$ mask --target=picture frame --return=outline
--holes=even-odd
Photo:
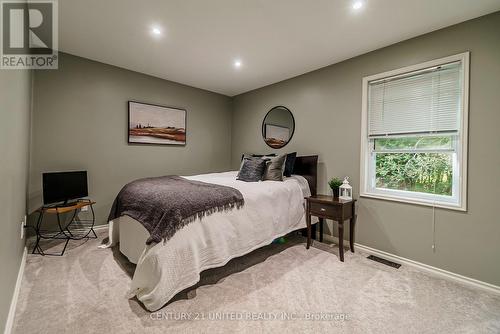
[[[187,112],[185,109],[154,104],[141,102],[130,100],[128,103],[128,144],[167,145],[186,146],[186,116]]]

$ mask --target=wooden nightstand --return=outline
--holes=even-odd
[[[315,216],[319,218],[320,236],[320,243],[323,238],[323,229],[324,219],[330,219],[338,222],[339,246],[340,261],[344,262],[343,233],[344,221],[348,219],[350,220],[350,248],[351,252],[354,252],[354,233],[356,220],[355,207],[356,200],[345,200],[325,195],[316,195],[306,198],[306,211],[307,233],[307,249],[310,247],[312,230],[311,225],[311,216]]]

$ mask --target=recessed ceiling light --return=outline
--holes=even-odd
[[[158,27],[152,27],[151,32],[154,36],[160,36],[162,33],[161,29]]]
[[[241,68],[242,64],[241,60],[235,60],[233,66],[234,64],[234,67],[238,69],[239,68]]]
[[[352,7],[354,10],[358,10],[362,8],[363,6],[363,2],[361,1],[354,1],[353,5],[352,3]]]

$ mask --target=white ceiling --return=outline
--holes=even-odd
[[[289,78],[422,34],[492,12],[500,10],[500,0],[364,0],[364,7],[354,12],[351,0],[102,0],[60,0],[59,5],[59,25],[60,50],[69,53],[181,83],[232,96]],[[152,26],[159,26],[163,31],[162,36],[154,38],[151,32]],[[241,59],[242,67],[236,70],[233,65],[236,59]]]

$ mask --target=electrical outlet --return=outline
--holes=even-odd
[[[27,220],[26,214],[23,218],[23,220],[21,222],[21,239],[24,239],[25,234],[26,218]]]

